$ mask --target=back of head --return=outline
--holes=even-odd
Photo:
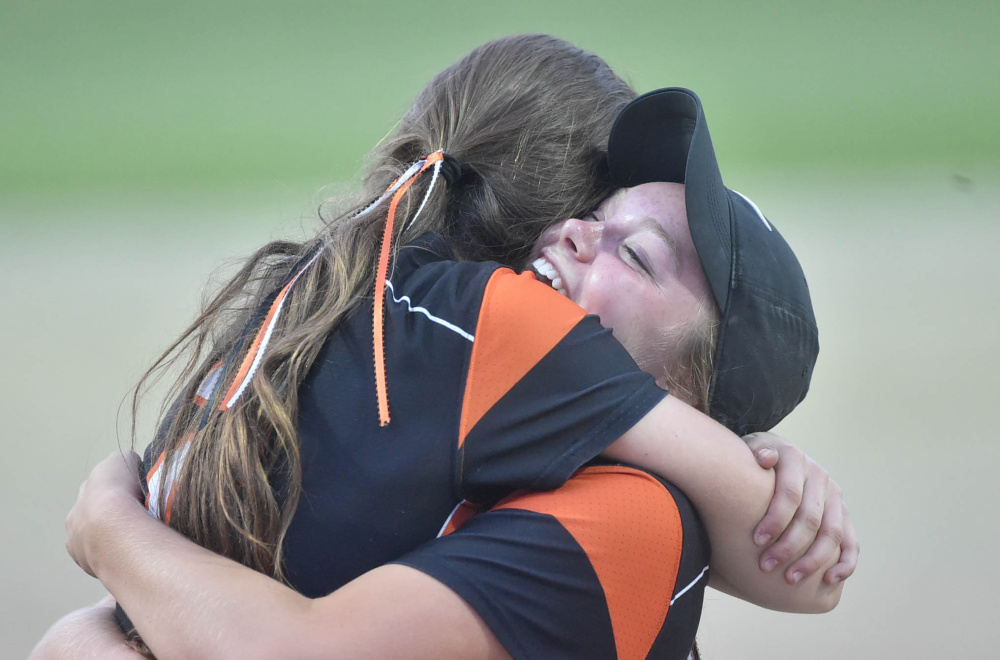
[[[521,265],[540,233],[552,223],[590,210],[613,190],[603,173],[607,140],[615,116],[636,94],[600,58],[550,35],[523,35],[504,38],[482,45],[442,72],[427,85],[391,135],[372,153],[371,172],[365,182],[366,195],[375,196],[410,163],[438,148],[455,157],[462,166],[461,177],[446,195],[435,194],[414,233],[435,229],[446,236],[460,258],[497,261],[512,266]]]
[[[462,165],[451,185],[437,185],[417,214],[434,177],[417,176],[395,211],[396,246],[430,230],[445,236],[458,258],[495,261],[520,267],[539,235],[554,222],[593,209],[613,189],[606,176],[606,144],[616,115],[636,95],[601,59],[549,35],[504,37],[474,50],[430,81],[390,135],[369,156],[369,169],[350,209],[325,223],[317,240],[301,243],[275,241],[261,248],[206,306],[202,314],[148,371],[136,392],[160,369],[178,360],[183,366],[172,391],[175,405],[156,446],[175,450],[191,437],[190,456],[176,477],[170,525],[204,546],[271,575],[281,577],[282,541],[298,502],[302,477],[297,438],[298,389],[328,336],[349,313],[375,293],[375,264],[387,215],[384,205],[368,213],[359,214],[414,162],[441,148]],[[269,341],[241,399],[223,413],[216,406],[206,415],[191,401],[216,363],[224,363],[218,383],[235,383],[240,360],[227,357],[248,355],[255,345],[255,320],[302,262],[313,264],[283,299],[283,312],[267,325]],[[182,452],[171,451],[161,469],[171,475]],[[279,472],[284,488],[280,498],[271,485]]]

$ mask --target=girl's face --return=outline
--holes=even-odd
[[[674,183],[649,183],[620,191],[608,199],[592,214],[582,219],[569,219],[548,229],[534,246],[532,267],[539,278],[570,298],[589,313],[597,314],[642,368],[659,378],[676,362],[678,350],[671,331],[683,328],[695,321],[703,304],[714,304],[689,231],[685,209],[684,185]]]

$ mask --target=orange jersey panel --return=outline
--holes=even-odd
[[[494,509],[521,509],[551,515],[559,521],[586,553],[604,589],[619,658],[625,660],[646,658],[666,618],[678,573],[683,543],[682,521],[675,502],[663,484],[644,472],[620,466],[595,466],[582,469],[559,490],[515,495],[499,503]]]
[[[536,282],[532,273],[517,274],[508,269],[498,269],[487,284],[477,325],[464,396],[459,430],[458,447],[462,446],[469,432],[486,413],[495,404],[571,331],[585,315],[584,311],[569,299]]]

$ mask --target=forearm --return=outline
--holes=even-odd
[[[667,397],[623,437],[609,448],[606,455],[614,459],[635,464],[662,476],[680,487],[693,502],[707,528],[712,546],[712,567],[716,583],[726,591],[761,606],[784,611],[809,612],[830,610],[839,599],[841,585],[822,585],[822,570],[796,584],[787,584],[781,571],[763,573],[756,563],[761,550],[753,544],[753,530],[766,512],[774,492],[774,473],[758,466],[750,450],[740,438],[712,420],[672,397]]]
[[[310,600],[274,580],[194,544],[138,509],[139,515],[127,513],[107,526],[118,532],[105,535],[88,554],[94,557],[91,568],[120,601],[146,642],[160,660],[172,658],[345,658],[383,660],[452,657],[495,659],[509,657],[475,610],[446,586],[412,568],[391,565],[377,568],[322,599]]]
[[[445,585],[414,569],[393,565],[376,568],[326,597],[310,600],[270,578],[205,550],[148,515],[139,502],[140,492],[133,472],[139,456],[114,452],[96,466],[79,490],[77,501],[67,517],[67,550],[83,570],[101,579],[126,610],[146,642],[158,658],[313,658],[348,657],[357,660],[414,660],[447,657],[499,659],[509,657],[485,623],[463,599]]]
[[[150,516],[134,502],[122,502],[107,509],[108,520],[101,533],[95,534],[89,554],[92,569],[127,612],[148,645],[161,660],[172,658],[278,657],[289,648],[281,643],[295,634],[295,627],[309,612],[312,602],[270,578],[197,546]]]
[[[29,660],[144,660],[144,656],[128,646],[125,637],[118,628],[114,619],[114,600],[108,601],[72,612],[61,619],[51,627],[29,656]]]

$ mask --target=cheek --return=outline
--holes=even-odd
[[[663,337],[655,325],[641,322],[628,325],[621,325],[613,330],[614,337],[623,345],[640,369],[652,375],[658,379],[664,374],[664,366],[667,359]]]
[[[608,284],[607,280],[598,278],[588,278],[585,286],[581,289],[579,299],[575,301],[588,313],[598,315],[601,319],[601,324],[608,328],[613,329],[624,324],[621,307],[621,292],[614,287]]]
[[[676,298],[674,302],[672,311],[673,323],[676,325],[685,325],[694,322],[697,318],[703,304],[709,303],[710,299],[707,295],[700,295],[693,290],[689,289],[685,289]]]
[[[615,336],[626,348],[641,368],[658,378],[664,374],[676,357],[676,344],[680,330],[686,327],[697,311],[697,303],[687,299],[676,299],[669,301],[659,294],[651,295],[635,292],[630,299],[626,310],[619,310],[619,325],[615,327]]]
[[[613,330],[614,336],[642,366],[644,359],[658,350],[661,325],[664,321],[653,301],[633,290],[631,292],[607,291],[601,302],[599,314],[603,325]]]

